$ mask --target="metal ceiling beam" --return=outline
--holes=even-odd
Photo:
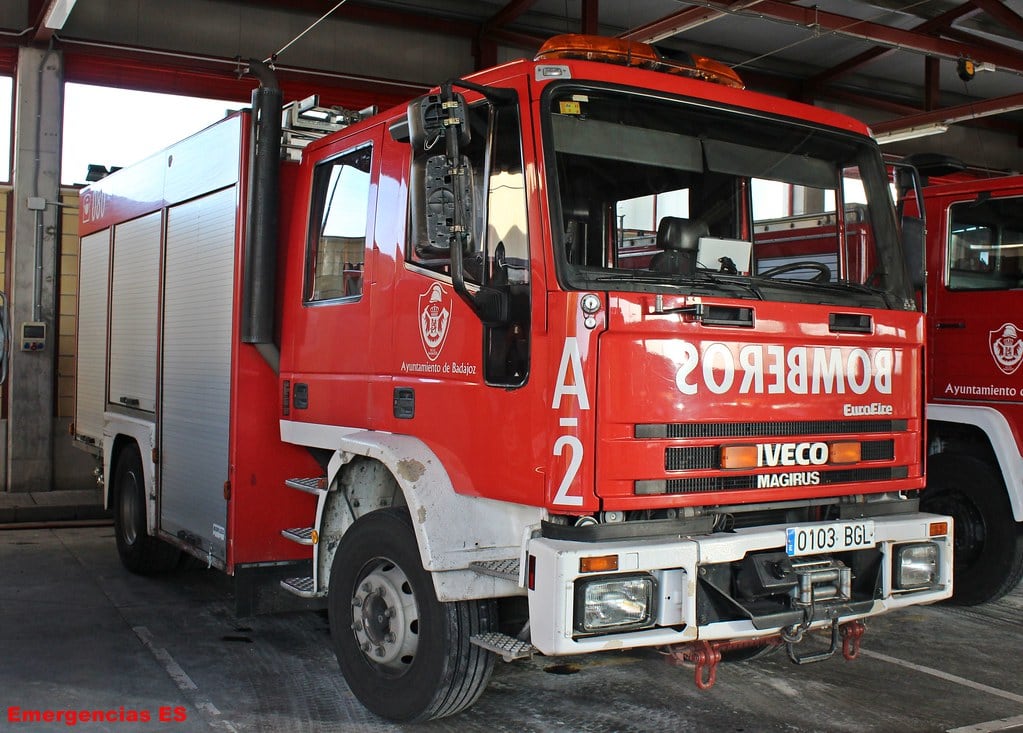
[[[888,133],[938,124],[952,124],[1017,111],[1023,109],[1023,93],[1020,93],[926,112],[922,112],[870,125],[874,133]]]
[[[750,10],[730,11],[728,2],[717,0],[706,0],[701,4],[707,7],[754,17],[783,21],[810,29],[824,30],[828,33],[860,39],[895,48],[951,60],[968,57],[979,63],[990,63],[1002,69],[1023,73],[1023,53],[985,49],[978,53],[978,49],[970,45],[947,40],[851,17],[787,3],[780,0],[763,0]]]
[[[76,0],[45,0],[42,2],[34,5],[30,9],[38,7],[34,24],[35,30],[33,38],[36,42],[49,42],[55,32],[62,29],[74,7]]]
[[[483,23],[483,32],[503,27],[517,19],[519,16],[526,12],[535,4],[537,0],[511,0],[500,10]]]
[[[580,32],[584,34],[589,34],[593,35],[599,33],[599,0],[582,0],[580,24]]]
[[[829,69],[819,73],[808,79],[806,83],[810,89],[816,89],[831,81],[883,56],[893,53],[895,49],[885,46],[876,46]],[[966,2],[912,28],[912,32],[926,34],[940,32],[950,27],[957,20],[981,12],[972,2]]]
[[[1012,10],[1001,0],[972,0],[973,4],[981,9],[995,20],[1005,26],[1017,36],[1023,37],[1023,18]]]
[[[679,34],[688,30],[723,17],[726,13],[718,9],[697,6],[688,8],[674,13],[652,22],[621,33],[619,37],[626,40],[644,43],[653,43]],[[761,0],[734,0],[724,3],[732,11],[748,8],[757,5]]]

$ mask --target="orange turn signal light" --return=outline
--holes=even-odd
[[[848,464],[859,463],[861,460],[861,443],[856,441],[842,442],[831,443],[828,448],[828,463],[833,464]]]
[[[601,556],[580,558],[580,572],[584,573],[605,572],[616,571],[619,566],[618,554]]]
[[[935,537],[947,535],[949,531],[949,527],[948,522],[944,521],[939,522],[934,522],[930,523],[928,533],[929,537]]]
[[[721,447],[720,460],[720,467],[723,469],[748,469],[757,467],[758,463],[758,450],[756,445],[730,445]]]

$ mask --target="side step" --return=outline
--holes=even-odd
[[[284,579],[280,581],[280,586],[291,593],[302,598],[314,598],[326,596],[326,591],[317,592],[314,588],[314,582],[312,577],[296,577]]]
[[[315,544],[314,536],[315,530],[311,527],[302,527],[300,528],[292,528],[281,530],[281,535],[285,538],[301,545],[311,546]]]
[[[482,575],[488,575],[511,581],[518,584],[520,573],[520,560],[516,558],[511,559],[471,562],[468,568]]]
[[[498,632],[489,632],[470,637],[470,643],[500,655],[505,662],[510,662],[521,659],[531,658],[537,650],[530,644],[509,635]]]
[[[285,486],[294,489],[317,495],[321,494],[327,490],[326,481],[326,477],[315,477],[311,478],[292,478],[284,480]]]

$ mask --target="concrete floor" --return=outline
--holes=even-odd
[[[111,527],[0,530],[0,731],[275,731],[388,731],[404,729],[373,717],[351,696],[330,650],[325,615],[312,612],[234,619],[230,586],[219,572],[193,567],[159,579],[132,577],[118,562]],[[460,715],[417,727],[430,732],[717,731],[725,732],[890,731],[1023,731],[1023,588],[1003,600],[977,609],[938,607],[913,609],[869,622],[860,660],[794,666],[781,653],[758,661],[720,666],[716,687],[703,693],[694,687],[692,669],[669,667],[653,650],[498,664],[488,690],[474,708]],[[99,710],[150,718],[148,722],[24,722],[28,711]]]

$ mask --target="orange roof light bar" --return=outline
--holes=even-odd
[[[685,54],[684,58],[676,59],[665,57],[653,45],[616,38],[578,34],[562,34],[551,38],[543,44],[533,60],[540,61],[559,59],[576,59],[610,63],[687,76],[736,88],[744,88],[744,84],[738,74],[724,64],[706,57]]]

